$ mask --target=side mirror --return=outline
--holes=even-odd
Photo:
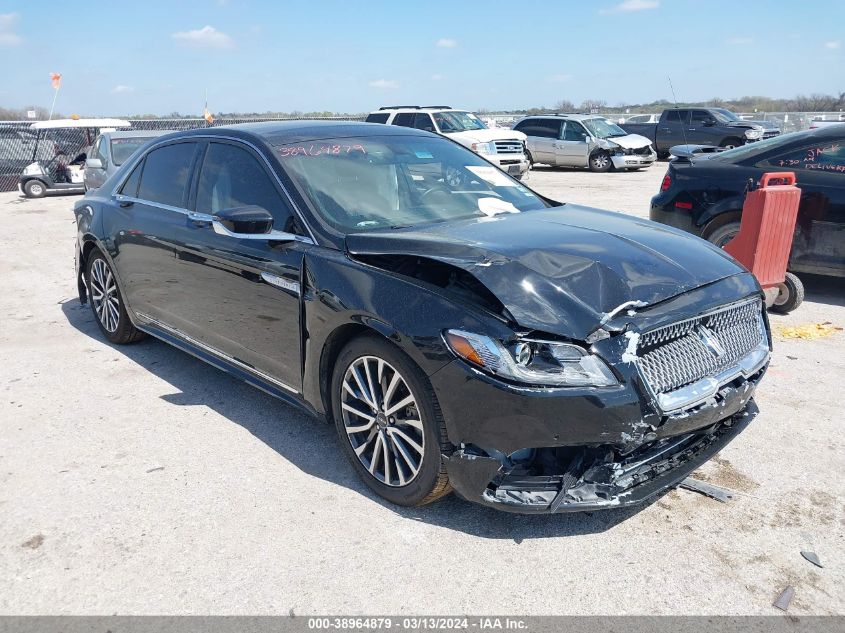
[[[711,119],[707,119],[703,122],[705,126],[709,127],[715,125],[716,122],[715,119],[709,118]]]
[[[286,242],[295,241],[314,244],[310,238],[284,231],[273,230],[273,217],[267,210],[255,205],[249,205],[222,210],[214,215],[193,212],[189,214],[189,219],[196,224],[206,225],[210,222],[215,233],[235,239],[263,240],[267,241]]]
[[[85,162],[85,167],[93,169],[103,169],[103,165],[101,159],[95,158],[88,158]]]
[[[215,227],[219,224],[229,232],[237,234],[267,234],[272,230],[273,222],[273,216],[264,208],[253,205],[244,206],[225,209],[212,216]]]

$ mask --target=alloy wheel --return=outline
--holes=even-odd
[[[362,466],[378,481],[392,487],[404,486],[416,479],[421,467],[425,449],[425,437],[423,424],[415,396],[398,370],[384,360],[374,356],[362,356],[351,363],[345,373],[342,383],[340,397],[343,423],[347,438]]]
[[[110,333],[114,333],[118,327],[120,311],[119,297],[117,290],[116,281],[112,272],[107,264],[102,258],[98,257],[92,264],[91,271],[90,287],[91,299],[95,312],[105,330]]]
[[[604,153],[599,153],[592,158],[591,161],[595,169],[601,170],[605,168],[609,165],[610,159],[608,155]]]

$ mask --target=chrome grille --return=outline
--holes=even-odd
[[[775,137],[780,135],[780,131],[778,130],[765,130],[763,134],[763,139]]]
[[[503,140],[495,141],[496,152],[499,154],[519,154],[523,153],[523,145],[521,141],[517,139],[511,140]]]
[[[761,302],[757,299],[737,305],[729,306],[713,312],[641,334],[638,344],[637,354],[641,371],[652,390],[657,394],[667,393],[706,378],[714,376],[734,365],[760,345],[765,335],[763,328]]]

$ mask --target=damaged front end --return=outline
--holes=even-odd
[[[750,400],[741,411],[704,429],[646,443],[626,455],[614,446],[555,447],[519,451],[508,456],[469,445],[465,446],[446,458],[451,485],[463,498],[508,511],[522,513],[548,513],[586,511],[640,504],[672,488],[723,448],[757,416],[758,410],[754,402]]]

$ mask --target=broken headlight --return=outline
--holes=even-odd
[[[472,365],[490,374],[519,383],[548,386],[612,386],[618,382],[603,360],[576,345],[554,341],[520,338],[509,344],[481,335],[459,330],[449,330],[444,333],[445,341],[452,352]]]

